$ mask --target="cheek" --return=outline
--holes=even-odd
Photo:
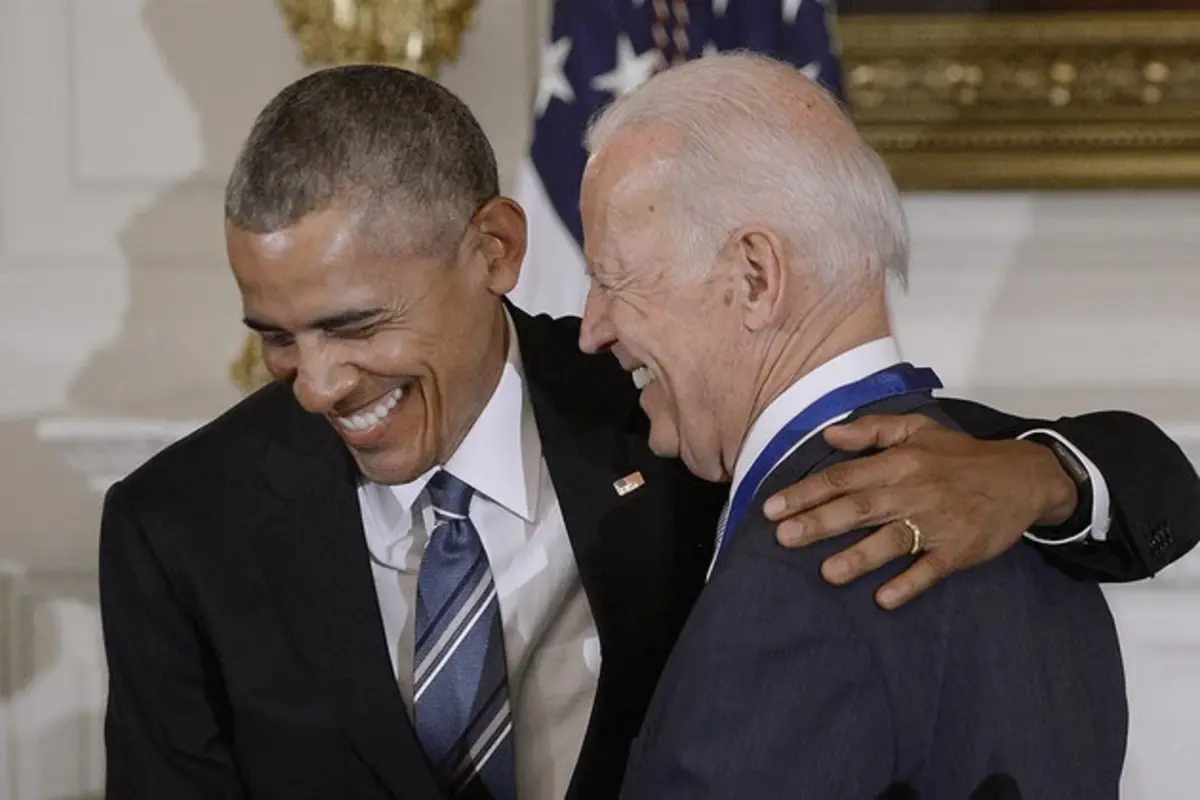
[[[721,399],[719,386],[720,376],[728,373],[709,361],[700,350],[681,348],[666,364],[664,378],[660,380],[664,392],[681,431],[686,428],[693,436],[709,434],[710,423]]]
[[[395,378],[410,376],[421,377],[426,371],[423,366],[428,363],[428,353],[430,345],[411,333],[396,331],[382,331],[372,336],[369,340],[347,342],[344,352],[347,360],[366,372],[384,377]]]

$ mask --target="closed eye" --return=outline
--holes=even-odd
[[[282,348],[290,346],[294,343],[294,338],[291,334],[280,331],[270,331],[260,333],[261,338],[264,346],[272,348]]]

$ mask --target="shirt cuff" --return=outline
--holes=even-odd
[[[1054,438],[1066,447],[1083,465],[1089,477],[1092,490],[1092,506],[1089,524],[1081,531],[1067,538],[1055,539],[1048,539],[1026,532],[1025,537],[1034,542],[1045,545],[1061,545],[1073,543],[1089,538],[1096,541],[1106,540],[1110,522],[1110,495],[1103,475],[1093,462],[1068,440],[1053,429],[1034,429],[1019,435],[1016,439],[1024,439],[1036,433]]]

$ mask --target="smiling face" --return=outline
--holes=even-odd
[[[442,258],[384,255],[381,248],[371,248],[355,213],[335,208],[310,214],[284,230],[259,235],[227,224],[227,251],[241,292],[246,323],[263,335],[263,362],[274,379],[291,382],[297,400],[306,410],[325,416],[347,445],[365,476],[380,483],[407,483],[450,457],[491,397],[506,359],[507,325],[500,297],[515,285],[524,248],[524,219],[518,206],[500,197],[480,209],[456,249]]]
[[[580,196],[586,251],[592,281],[582,323],[580,346],[586,353],[610,349],[641,390],[640,402],[651,423],[649,443],[656,455],[681,458],[692,472],[714,482],[728,477],[723,450],[722,423],[732,389],[726,380],[739,347],[739,323],[731,299],[730,283],[717,253],[712,264],[681,265],[682,250],[669,232],[677,222],[663,192],[653,186],[654,166],[627,161],[616,147],[588,169]]]

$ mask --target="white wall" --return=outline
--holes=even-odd
[[[86,474],[101,484],[178,432],[165,423],[207,418],[237,398],[225,375],[240,342],[238,297],[226,270],[220,232],[222,183],[254,114],[282,84],[303,73],[273,0],[0,0],[0,371],[0,562],[0,800],[44,800],[100,794],[100,721],[104,686],[92,567],[99,499]],[[995,195],[914,197],[909,204],[917,245],[910,292],[897,298],[897,325],[910,357],[937,365],[952,389],[1022,412],[1052,415],[1101,407],[1130,407],[1192,436],[1200,460],[1200,269],[1200,192],[1171,196],[1124,193],[1063,196]],[[1177,569],[1160,580],[1111,593],[1123,633],[1135,710],[1127,797],[1156,799],[1192,797],[1200,748],[1200,688],[1186,677],[1200,674],[1200,571]],[[484,0],[461,62],[444,79],[474,107],[497,146],[506,183],[525,144],[536,63],[535,41],[543,0]],[[38,421],[64,438],[55,447],[37,437]],[[82,419],[82,427],[45,425],[46,418]],[[59,449],[71,442],[74,469]]]

